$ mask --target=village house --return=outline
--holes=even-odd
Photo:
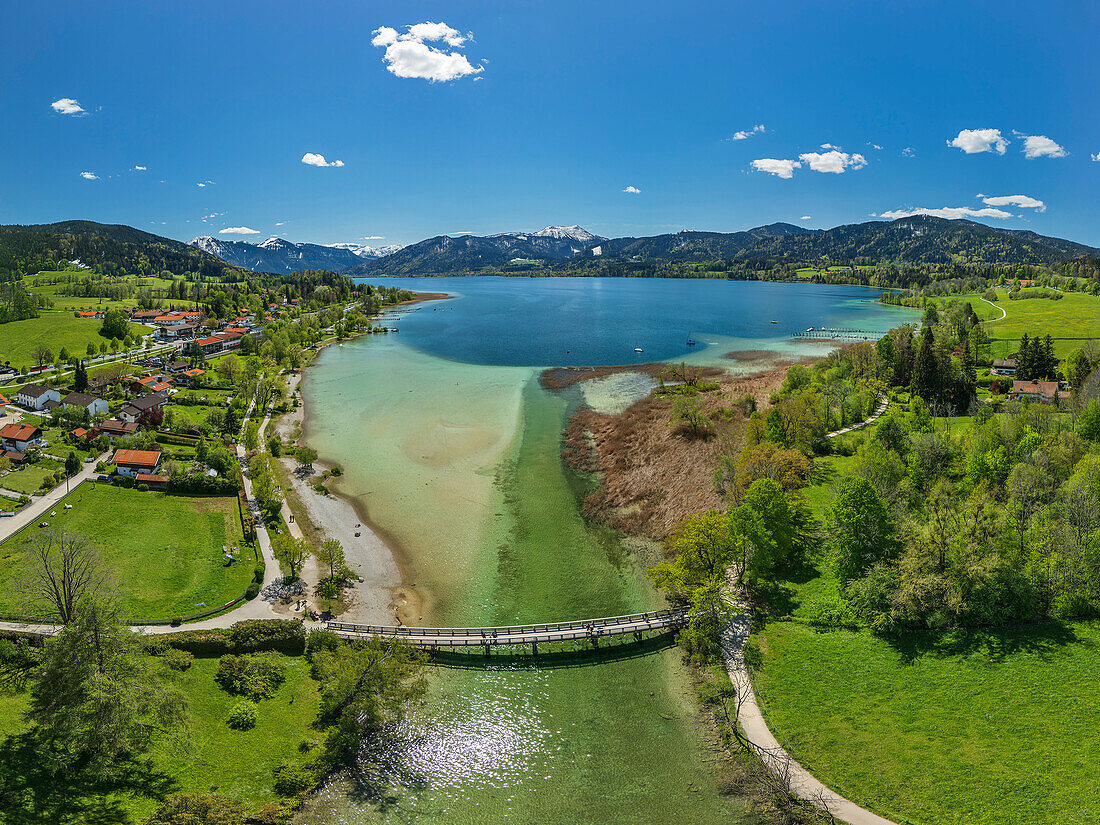
[[[87,311],[80,311],[76,314],[79,318],[92,319],[101,319],[105,317],[105,314],[103,310],[89,310]]]
[[[154,337],[160,340],[169,341],[190,338],[198,334],[201,328],[200,324],[196,322],[186,322],[168,326],[161,326],[156,332]]]
[[[154,393],[136,398],[126,403],[118,413],[118,418],[125,422],[137,423],[144,415],[156,410],[161,410],[167,401],[166,397],[158,393]]]
[[[157,451],[119,449],[114,453],[113,461],[119,474],[129,476],[136,479],[140,474],[155,474],[161,458],[161,452]]]
[[[1014,380],[1012,387],[1008,395],[1008,400],[1028,400],[1046,404],[1051,404],[1061,399],[1069,397],[1069,392],[1061,389],[1058,381],[1020,380]]]
[[[42,437],[41,429],[31,424],[13,423],[0,428],[0,443],[6,451],[24,452],[31,447],[39,445]]]
[[[4,395],[0,395],[0,416],[6,415],[6,408],[9,401]]]
[[[80,407],[86,409],[91,415],[100,414],[106,414],[108,411],[108,404],[106,400],[89,394],[78,392],[69,392],[60,402],[62,405]]]
[[[196,386],[200,377],[205,374],[204,370],[196,368],[187,370],[183,374],[183,376],[188,379],[188,383],[192,388]]]
[[[184,372],[190,368],[190,362],[183,359],[170,361],[165,367],[168,372],[175,373]]]
[[[140,323],[151,323],[156,318],[162,315],[161,311],[157,310],[150,310],[146,311],[136,311],[131,314],[131,320]]]
[[[108,419],[103,422],[94,429],[92,433],[101,433],[107,435],[112,442],[119,437],[124,437],[134,435],[139,429],[137,424],[133,422],[126,422],[119,419]]]
[[[1015,374],[1017,363],[1016,358],[1009,358],[1005,359],[999,358],[993,360],[990,371],[992,375],[996,375],[1011,376]]]
[[[16,391],[16,403],[31,409],[40,411],[46,408],[46,403],[50,401],[60,403],[60,393],[55,389],[33,384],[28,384]]]

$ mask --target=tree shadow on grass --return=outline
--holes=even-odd
[[[1070,644],[1093,647],[1093,640],[1080,638],[1072,627],[1057,621],[1045,621],[1040,623],[993,628],[963,628],[938,631],[928,630],[898,631],[879,635],[898,652],[906,664],[928,655],[942,658],[980,655],[992,662],[999,662],[1010,656],[1023,652],[1036,654],[1045,659]]]
[[[107,779],[95,775],[80,763],[55,774],[44,764],[44,748],[31,731],[0,740],[0,822],[11,825],[128,825],[134,821],[122,803],[125,798],[133,796],[159,799],[176,789],[174,781],[155,768],[150,761],[130,758],[120,759],[114,767],[114,775]]]

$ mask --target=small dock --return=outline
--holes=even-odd
[[[530,650],[531,655],[538,655],[540,645],[548,646],[555,642],[581,641],[590,643],[593,649],[599,649],[600,639],[629,636],[640,642],[649,634],[667,633],[687,624],[691,614],[685,607],[610,617],[553,623],[510,626],[447,628],[364,625],[340,622],[328,622],[325,627],[346,640],[367,640],[373,638],[399,638],[419,648],[433,651],[475,647],[483,647],[489,655],[494,647],[506,646]]]
[[[882,337],[882,333],[873,332],[860,329],[820,328],[814,327],[806,330],[792,333],[792,337],[798,339],[823,340],[851,340],[860,341],[877,340]]]

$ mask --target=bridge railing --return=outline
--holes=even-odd
[[[411,627],[403,626],[379,626],[340,622],[328,622],[325,627],[332,631],[362,636],[437,637],[457,638],[462,637],[476,638],[480,642],[483,637],[502,636],[511,637],[552,632],[560,638],[582,638],[588,635],[590,629],[613,629],[628,625],[670,626],[687,621],[689,611],[684,607],[594,619],[524,625],[465,628]],[[562,636],[561,632],[577,631],[576,636]]]

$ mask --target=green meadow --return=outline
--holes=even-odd
[[[138,621],[165,620],[214,608],[242,595],[256,566],[252,550],[244,545],[236,498],[223,497],[189,497],[119,488],[93,482],[84,482],[63,501],[73,506],[66,511],[61,504],[43,519],[52,527],[87,536],[116,584],[125,614]],[[0,613],[25,615],[27,611],[19,596],[16,583],[21,572],[25,549],[43,528],[29,526],[0,545]],[[227,567],[223,557],[225,547],[239,547],[238,561]],[[11,475],[23,476],[35,467]]]

